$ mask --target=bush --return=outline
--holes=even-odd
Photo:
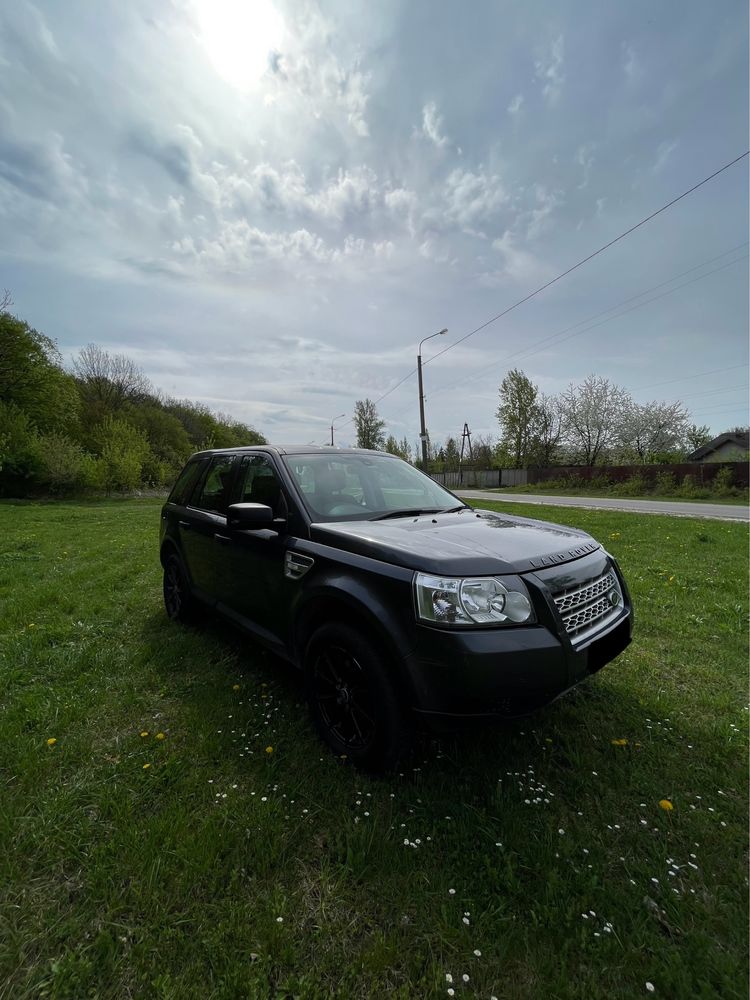
[[[0,401],[0,490],[6,495],[23,496],[40,469],[39,440],[37,432],[28,415],[14,404]]]
[[[666,472],[661,472],[656,475],[654,482],[654,492],[659,495],[671,495],[675,493],[677,486],[675,477],[672,473]]]
[[[702,486],[698,486],[693,475],[687,474],[683,479],[682,483],[679,490],[678,495],[688,499],[699,499],[706,498],[710,496],[709,490]]]
[[[624,496],[643,496],[648,490],[648,485],[645,479],[639,473],[622,482],[617,485],[617,494]]]
[[[93,435],[99,456],[99,460],[96,464],[96,485],[109,493],[113,490],[131,490],[140,486],[143,467],[150,454],[148,443],[144,434],[124,420],[107,417],[96,427]]]
[[[84,451],[82,447],[63,434],[55,432],[39,436],[38,443],[39,467],[36,478],[40,484],[48,487],[51,493],[58,494],[94,486],[97,480],[97,464],[95,458]]]
[[[711,484],[711,491],[714,495],[726,497],[738,495],[738,490],[733,486],[734,481],[733,470],[727,466],[722,466],[718,471]]]

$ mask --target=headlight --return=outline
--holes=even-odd
[[[418,573],[415,577],[416,600],[418,617],[425,621],[451,626],[496,625],[530,622],[534,620],[533,611],[525,585],[517,578],[508,579],[504,582],[494,577],[460,578],[445,578]]]

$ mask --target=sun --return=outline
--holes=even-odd
[[[257,83],[268,66],[269,54],[280,47],[284,31],[283,19],[270,0],[195,0],[195,8],[202,42],[215,69],[228,83],[240,90],[248,89]]]

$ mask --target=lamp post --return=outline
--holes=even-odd
[[[420,417],[420,438],[422,445],[422,471],[427,472],[427,434],[425,425],[424,402],[421,352],[422,344],[433,337],[444,335],[449,331],[445,328],[440,331],[427,337],[420,341],[417,359],[418,382]]]
[[[330,446],[333,447],[334,445],[334,421],[343,417],[347,414],[343,413],[332,418],[330,428],[331,435]]]

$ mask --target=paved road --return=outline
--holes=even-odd
[[[675,501],[633,500],[620,498],[556,496],[533,494],[518,494],[514,495],[467,489],[455,489],[456,493],[463,498],[474,500],[494,500],[499,502],[541,504],[557,506],[615,510],[642,513],[657,513],[671,515],[746,522],[750,521],[750,510],[747,506],[707,503],[693,503]]]

